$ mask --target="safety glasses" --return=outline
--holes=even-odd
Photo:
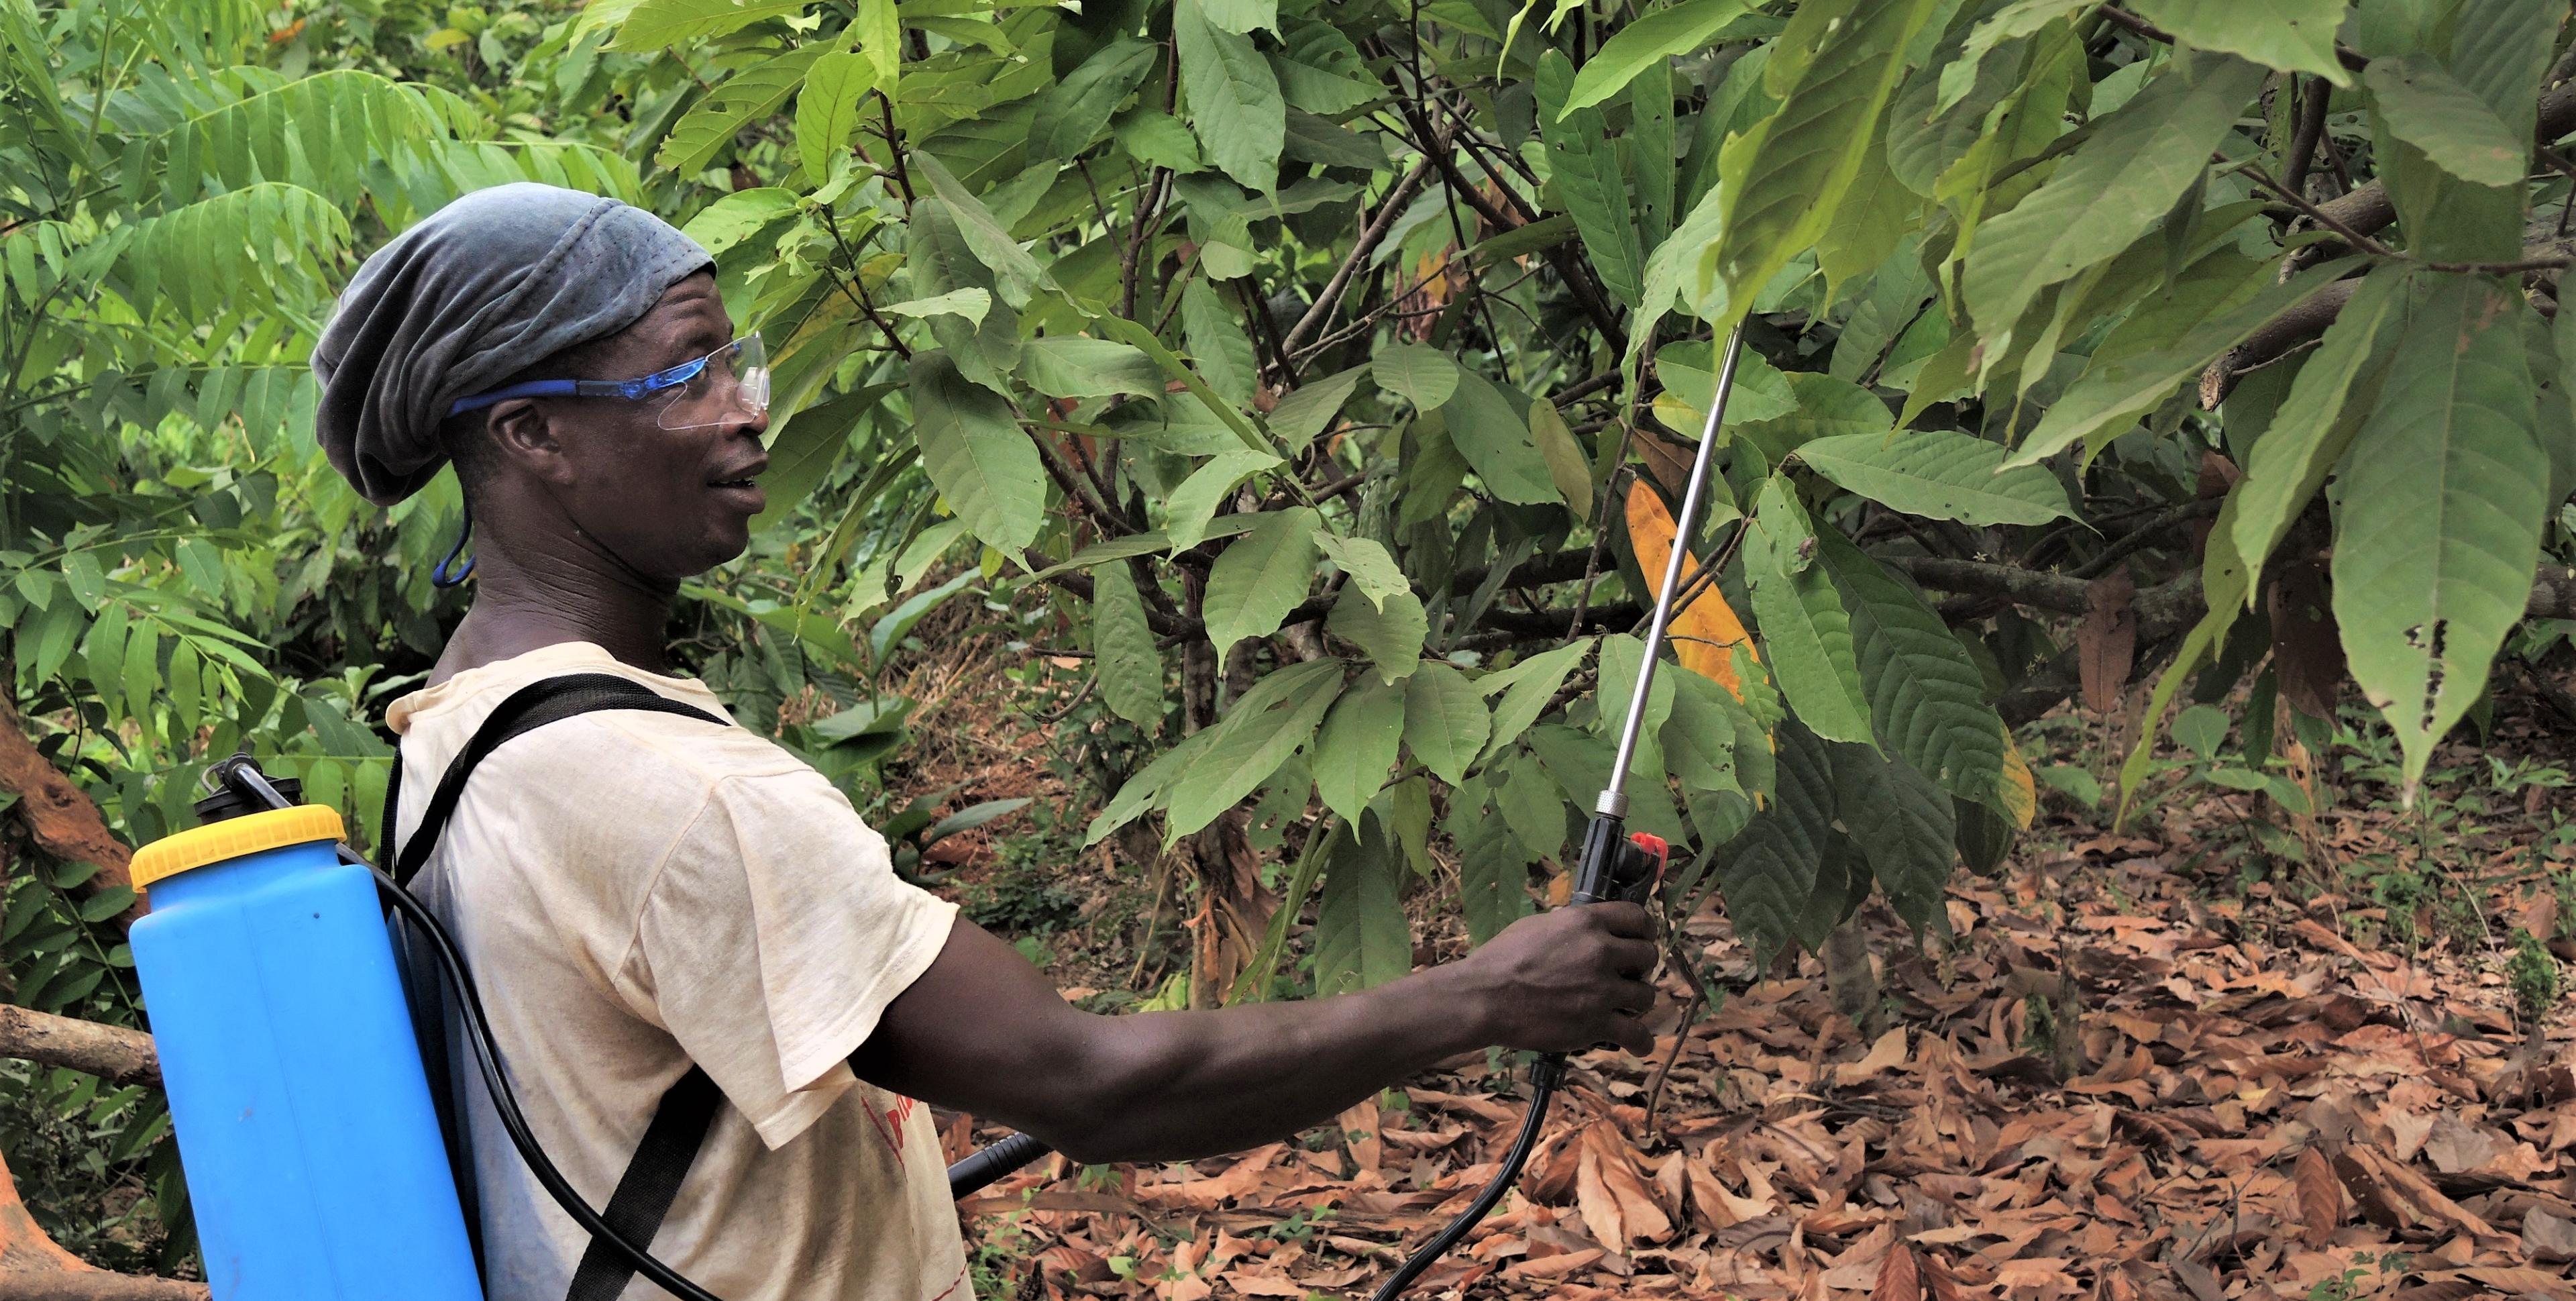
[[[450,405],[449,416],[483,409],[514,398],[575,396],[619,399],[650,404],[658,428],[677,430],[711,427],[733,420],[757,421],[765,415],[770,397],[770,370],[762,338],[755,330],[706,355],[643,377],[624,380],[535,380],[460,399]]]

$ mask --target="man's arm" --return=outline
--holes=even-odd
[[[1195,1158],[1279,1139],[1328,1118],[1364,1097],[1454,1054],[1493,1044],[1554,1052],[1610,1041],[1642,1055],[1653,1039],[1637,1018],[1654,1000],[1647,978],[1657,958],[1644,908],[1604,903],[1524,919],[1465,959],[1349,996],[1202,1011],[1100,1016],[1073,1009],[1022,954],[961,917],[934,965],[888,1007],[875,1033],[851,1058],[855,1073],[886,1088],[1016,1126],[1084,1163]]]

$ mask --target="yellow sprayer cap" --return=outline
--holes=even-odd
[[[344,837],[344,823],[337,808],[311,804],[249,814],[182,831],[147,846],[136,853],[130,867],[131,880],[138,889],[181,872],[249,854],[320,841],[338,841]]]

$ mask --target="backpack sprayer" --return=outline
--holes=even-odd
[[[657,1164],[640,1151],[604,1213],[579,1195],[537,1142],[508,1080],[473,978],[451,932],[404,884],[425,858],[475,763],[512,735],[591,709],[648,709],[714,719],[622,679],[570,677],[539,683],[504,702],[450,770],[392,874],[351,850],[337,809],[297,803],[298,782],[267,777],[246,753],[208,771],[216,792],[195,805],[203,824],[143,848],[131,869],[153,906],[128,935],[151,1018],[211,1288],[218,1301],[481,1301],[474,1252],[386,915],[388,908],[426,944],[500,1124],[541,1185],[593,1241],[573,1279],[571,1301],[609,1301],[635,1273],[685,1301],[719,1301],[648,1250],[702,1136],[705,1119]],[[1658,837],[1625,831],[1626,783],[1742,344],[1741,325],[1728,338],[1609,778],[1586,829],[1569,904],[1646,900],[1661,876],[1669,851]],[[1518,1179],[1564,1074],[1566,1054],[1550,1053],[1533,1065],[1531,1106],[1499,1172],[1470,1205],[1380,1286],[1373,1301],[1391,1301],[1480,1222]],[[949,1168],[951,1195],[962,1198],[1048,1153],[1047,1145],[1015,1133]],[[665,1097],[644,1141],[685,1109],[712,1115],[711,1087],[694,1109],[672,1105],[701,1074],[694,1070]]]
[[[1644,719],[1665,633],[1714,460],[1714,451],[1743,344],[1741,323],[1729,334],[1676,527],[1675,539],[1652,610],[1640,671],[1628,704],[1610,776],[1587,826],[1569,898],[1569,907],[1613,901],[1644,902],[1660,879],[1670,853],[1665,842],[1649,833],[1624,831],[1629,802],[1625,787]],[[1531,1070],[1532,1099],[1521,1129],[1495,1177],[1462,1212],[1414,1254],[1376,1290],[1371,1301],[1391,1301],[1486,1217],[1516,1181],[1533,1148],[1565,1069],[1566,1053],[1541,1055]],[[1051,1149],[1027,1134],[1014,1134],[974,1154],[950,1169],[952,1195],[962,1197],[1044,1156]]]

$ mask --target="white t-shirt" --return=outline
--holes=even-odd
[[[605,1204],[662,1096],[694,1060],[726,1096],[652,1252],[724,1301],[971,1301],[963,1246],[928,1108],[855,1079],[845,1060],[873,1031],[885,1007],[932,963],[948,937],[956,908],[894,876],[884,842],[818,772],[747,728],[629,709],[582,714],[514,738],[480,764],[414,890],[453,929],[475,975],[512,1083],[539,1142],[594,1208]],[[461,1048],[451,1048],[475,1169],[489,1301],[561,1301],[588,1237],[543,1191],[506,1137]],[[614,673],[716,716],[730,717],[704,684],[627,667],[593,644],[569,642],[470,670],[393,704],[388,723],[403,739],[401,836],[409,838],[450,760],[502,699],[538,679],[573,673]],[[637,1277],[623,1301],[652,1301],[670,1294]]]

